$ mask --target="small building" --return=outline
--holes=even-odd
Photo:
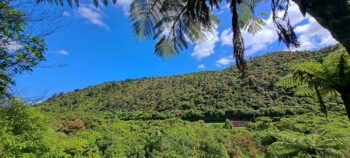
[[[248,123],[248,121],[232,121],[231,123],[233,128],[238,128],[245,127]]]

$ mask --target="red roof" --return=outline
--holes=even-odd
[[[248,122],[249,121],[232,121],[232,126],[236,128],[239,127],[245,127]]]

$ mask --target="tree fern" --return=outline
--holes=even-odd
[[[267,2],[267,0],[245,0],[239,5],[238,9],[239,17],[239,23],[242,28],[246,31],[250,33],[254,34],[262,30],[262,29],[266,24],[266,23],[263,19],[259,17],[254,14],[255,13],[254,8],[261,2]]]
[[[278,86],[289,88],[302,85],[305,84],[304,82],[297,78],[292,74],[289,74],[279,80],[276,84]]]
[[[304,136],[284,135],[278,138],[279,140],[271,145],[268,150],[268,157],[298,157],[302,158],[313,157],[322,157],[320,158],[332,157],[345,158],[342,151],[346,151],[350,149],[347,145],[350,142],[348,138],[329,138],[328,134],[327,132],[323,132],[319,134],[312,134]]]
[[[142,39],[153,39],[158,41],[155,47],[155,53],[162,58],[166,58],[178,54],[183,50],[188,48],[188,43],[191,43],[206,40],[206,34],[215,32],[219,21],[212,14],[213,8],[219,8],[219,4],[223,1],[219,0],[198,0],[194,1],[190,0],[133,0],[130,9],[130,18],[133,24],[133,28],[136,36]],[[261,30],[266,24],[264,20],[254,14],[254,10],[259,2],[267,2],[267,0],[228,0],[232,13],[232,29],[234,33],[233,40],[234,49],[233,54],[237,62],[237,66],[243,74],[246,67],[244,57],[244,42],[240,30],[243,29],[250,33],[254,34]],[[55,3],[60,5],[64,5],[64,0],[36,0],[39,2],[44,2]],[[101,2],[105,5],[109,5],[108,0],[93,0],[94,6],[99,6]],[[71,7],[73,4],[72,0],[66,0]],[[79,0],[74,3],[79,6]],[[116,0],[112,1],[116,4]]]
[[[333,53],[326,57],[322,63],[313,62],[299,63],[290,67],[291,73],[286,76],[280,80],[277,84],[277,86],[288,87],[286,88],[297,87],[295,93],[299,95],[309,95],[314,94],[319,100],[322,108],[323,97],[340,94],[343,100],[346,109],[350,120],[350,56],[343,48]]]
[[[131,5],[129,17],[133,23],[134,32],[136,36],[142,39],[158,39],[155,50],[156,54],[164,58],[177,54],[184,49],[188,49],[188,42],[195,42],[201,40],[206,40],[206,32],[214,32],[219,21],[211,14],[210,9],[204,1],[197,1],[195,5],[194,1],[180,0],[169,1],[163,0],[134,0]],[[218,1],[211,1],[212,6],[218,5]],[[194,10],[194,5],[198,7]]]

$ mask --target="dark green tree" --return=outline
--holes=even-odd
[[[48,126],[43,115],[42,115],[22,102],[18,100],[10,100],[9,103],[9,107],[0,107],[0,140],[1,138],[0,147],[0,157],[48,157],[49,151],[49,147],[45,140],[43,133],[48,130]]]
[[[314,76],[310,75],[306,75],[306,76],[302,73],[292,73],[294,74],[289,74],[279,80],[276,85],[279,86],[283,87],[288,88],[296,87],[295,91],[295,95],[300,96],[305,96],[316,97],[319,103],[321,112],[325,114],[327,118],[328,116],[328,110],[326,105],[325,104],[324,98],[330,95],[335,94],[335,92],[329,89],[325,89],[319,86],[317,80],[315,80]],[[295,65],[291,68],[293,72],[298,71],[302,67],[308,67],[306,68],[312,71],[318,71],[320,68],[320,64],[318,64],[314,62],[311,62],[307,63],[299,64]]]
[[[206,0],[196,1],[179,0],[175,1],[155,0],[150,0],[142,1],[136,0],[131,4],[130,13],[130,18],[133,23],[135,33],[138,37],[143,38],[155,39],[159,40],[156,46],[156,54],[162,57],[166,57],[178,54],[182,50],[188,47],[188,41],[194,42],[202,40],[205,40],[207,32],[214,32],[218,24],[218,21],[212,13],[213,8],[219,8],[219,3],[222,2],[218,0],[204,1]],[[246,68],[246,65],[244,59],[244,42],[240,31],[242,28],[251,33],[255,33],[259,31],[265,23],[263,20],[254,14],[254,9],[258,3],[262,2],[262,0],[251,0],[235,1],[229,1],[232,14],[232,29],[234,33],[233,41],[234,49],[234,55],[237,60],[237,66],[243,73]]]
[[[230,120],[226,119],[224,123],[224,124],[223,128],[228,129],[232,129],[233,127],[232,126],[232,122]]]
[[[318,98],[320,102],[322,108],[325,108],[324,103],[322,99],[322,94],[333,93],[339,93],[342,98],[344,104],[349,118],[350,120],[350,56],[345,50],[341,50],[333,53],[324,59],[323,63],[311,62],[297,64],[291,67],[292,73],[288,75],[277,84],[281,86],[290,87],[297,86],[296,93],[303,94],[315,94]]]
[[[0,2],[0,93],[1,99],[4,95],[8,95],[7,92],[9,86],[15,83],[12,78],[14,75],[22,73],[26,71],[31,71],[34,66],[44,59],[43,53],[46,49],[46,45],[44,41],[40,38],[34,37],[29,34],[26,29],[26,15],[18,10],[12,8],[8,1],[3,2]]]

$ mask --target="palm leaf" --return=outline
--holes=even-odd
[[[244,2],[240,4],[238,9],[239,17],[239,22],[241,27],[246,31],[250,33],[254,34],[262,30],[262,29],[266,24],[266,22],[262,19],[254,15],[254,10],[251,8],[255,8],[256,5],[254,0],[245,0],[247,1],[242,1]]]
[[[217,21],[210,13],[205,3],[198,3],[202,6],[195,8],[191,8],[192,1],[176,0],[172,1],[160,0],[136,0],[132,2],[129,17],[133,23],[133,28],[135,35],[141,39],[151,39],[158,40],[155,49],[155,54],[163,58],[166,58],[177,54],[181,51],[188,48],[188,42],[194,42],[205,39],[205,33],[207,32],[214,31]],[[216,2],[212,1],[214,5]]]

